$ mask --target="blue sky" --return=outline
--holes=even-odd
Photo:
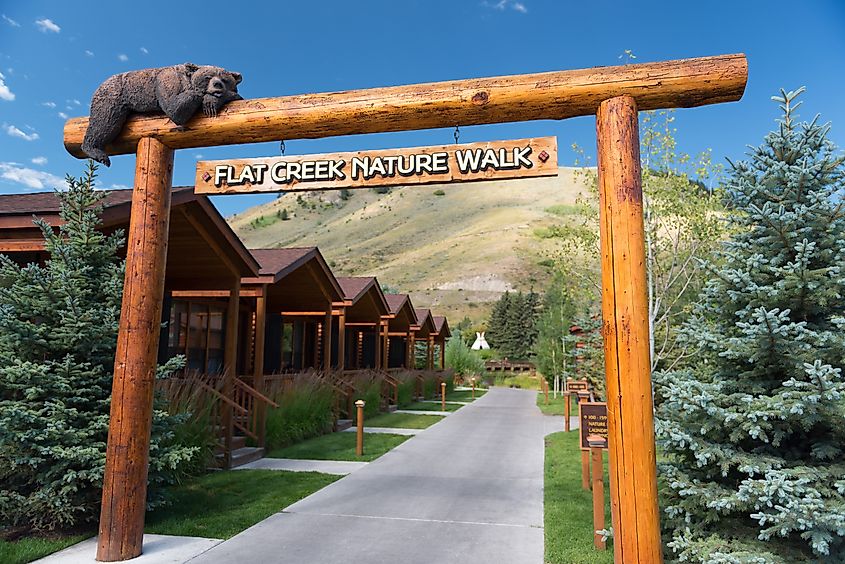
[[[0,2],[0,194],[49,188],[66,174],[80,174],[84,164],[66,153],[61,140],[65,116],[86,115],[91,94],[106,77],[123,71],[187,62],[225,66],[245,75],[239,91],[248,98],[619,64],[619,55],[630,48],[641,62],[741,52],[749,58],[749,84],[742,102],[677,111],[679,149],[692,154],[711,147],[717,159],[742,157],[747,144],[757,144],[772,126],[777,110],[768,98],[780,88],[808,87],[801,116],[808,118],[817,113],[833,124],[832,140],[845,147],[845,3],[841,0],[809,0],[803,3],[771,1],[656,2],[485,0],[267,2],[149,1],[142,4],[117,2]],[[559,122],[545,121],[461,128],[461,142],[552,135],[558,136],[561,165],[573,164],[574,154],[567,149],[573,141],[595,153],[594,118],[587,117]],[[287,141],[287,154],[313,153],[452,143],[452,129]],[[192,183],[195,159],[277,155],[278,143],[178,151],[173,184]],[[132,186],[133,157],[113,157],[111,169],[101,169],[100,187]],[[228,215],[271,196],[229,196],[216,198],[215,204]]]

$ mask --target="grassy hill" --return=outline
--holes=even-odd
[[[535,230],[557,222],[569,212],[583,186],[572,168],[561,168],[557,177],[399,188],[381,195],[371,190],[352,190],[344,201],[341,192],[289,193],[268,204],[257,206],[230,218],[229,222],[250,249],[292,246],[318,246],[337,276],[376,275],[381,283],[399,291],[412,293],[416,307],[429,307],[450,317],[453,324],[466,315],[478,322],[487,317],[491,303],[505,290],[543,289],[549,271],[542,263],[553,249],[553,243],[535,236]]]

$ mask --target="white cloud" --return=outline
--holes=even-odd
[[[2,14],[2,20],[6,22],[9,25],[13,27],[21,27],[19,23],[4,14]]]
[[[85,50],[84,52],[86,56],[91,57],[93,57],[94,56],[94,52],[90,50]]]
[[[199,153],[198,153],[194,155],[194,156],[196,160],[201,160],[204,156],[203,154]]]
[[[3,124],[3,128],[6,133],[10,136],[19,138],[28,141],[33,141],[39,139],[39,135],[35,132],[28,134],[20,129],[13,125],[7,124]]]
[[[46,101],[48,102],[44,102],[40,105],[53,109],[56,108],[57,104],[51,101]]]
[[[63,119],[68,119],[69,115],[64,112],[58,112],[58,116]]]
[[[62,188],[66,185],[64,180],[50,173],[25,167],[13,162],[0,162],[0,178],[19,184],[21,184],[31,189],[41,190],[47,188]]]
[[[125,54],[120,53],[117,57],[119,61],[125,62],[129,60],[128,56]]]
[[[127,190],[131,189],[131,187],[127,185],[123,184],[113,184],[108,187],[104,189],[107,190]]]
[[[0,72],[0,99],[7,101],[15,101],[15,95],[9,88],[5,83],[5,76]]]
[[[140,49],[141,53],[145,54],[145,55],[149,53],[148,49],[144,47],[140,47]]]
[[[81,105],[81,102],[77,99],[73,99],[72,102],[74,105],[79,106]]]
[[[43,166],[43,165],[47,164],[48,160],[46,157],[42,156],[38,156],[31,159],[31,162],[36,165]]]
[[[50,19],[44,18],[45,19],[36,20],[35,23],[41,32],[46,33],[50,32],[55,33],[59,33],[61,29],[57,24]]]
[[[483,0],[480,6],[497,11],[504,11],[508,8],[524,14],[528,12],[527,7],[522,2],[511,0],[500,0],[492,2],[487,0]]]

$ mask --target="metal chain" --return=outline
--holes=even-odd
[[[458,143],[460,137],[460,133],[459,126],[456,125],[454,133],[455,144],[459,144]]]
[[[286,147],[285,146],[285,142],[283,139],[280,143],[280,150],[281,156],[284,156]]]

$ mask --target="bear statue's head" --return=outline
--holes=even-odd
[[[242,74],[230,71],[220,67],[210,66],[200,66],[187,64],[192,85],[198,90],[204,92],[203,101],[203,110],[206,115],[214,115],[228,102],[242,99],[237,90],[237,86],[242,80]]]

